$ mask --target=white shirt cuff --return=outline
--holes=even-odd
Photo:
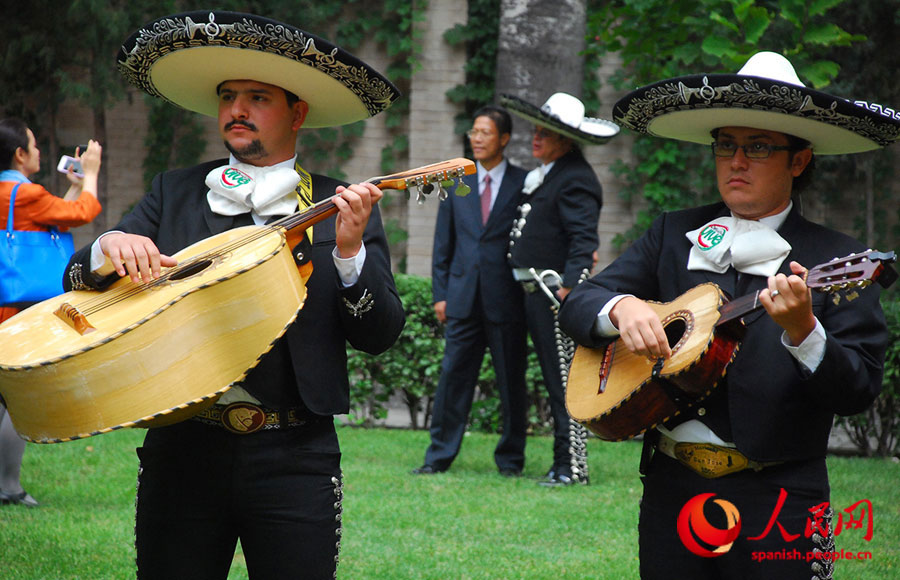
[[[816,370],[821,363],[824,357],[826,341],[827,340],[825,332],[820,322],[816,318],[816,325],[814,329],[800,345],[796,346],[791,345],[786,332],[782,333],[781,341],[790,354],[799,362],[812,373]]]
[[[338,252],[337,247],[334,248],[332,255],[340,279],[344,287],[349,287],[354,285],[358,280],[363,267],[366,255],[366,249],[363,242],[357,255],[349,258],[340,258]]]
[[[619,331],[611,321],[609,315],[614,306],[622,299],[634,295],[628,294],[623,294],[614,297],[607,302],[598,314],[594,324],[593,330],[596,335],[603,337],[610,337],[619,335]]]
[[[114,272],[115,268],[111,261],[102,251],[100,247],[100,240],[105,236],[109,234],[123,232],[114,230],[106,232],[96,239],[91,248],[90,271],[101,276],[106,276]]]

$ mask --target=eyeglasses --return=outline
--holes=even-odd
[[[764,159],[769,158],[774,151],[793,150],[794,148],[790,146],[783,146],[773,145],[766,143],[752,143],[745,145],[739,145],[736,143],[728,141],[710,143],[713,154],[717,157],[731,158],[735,155],[738,149],[743,150],[745,156],[749,159]]]
[[[496,134],[492,131],[482,130],[476,130],[472,129],[474,130],[469,130],[465,133],[468,138],[472,139],[476,137],[482,137],[487,138]]]

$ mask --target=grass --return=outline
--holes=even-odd
[[[635,442],[611,444],[592,439],[589,443],[591,486],[548,490],[534,484],[550,464],[551,440],[545,437],[529,438],[524,478],[508,479],[498,475],[491,459],[496,436],[471,433],[451,471],[435,476],[411,477],[408,470],[419,465],[428,441],[428,432],[353,428],[340,428],[345,479],[344,526],[339,577],[353,579],[456,579],[637,578],[637,513],[641,487],[636,470],[641,446]],[[12,506],[0,508],[0,578],[7,580],[98,580],[134,578],[133,523],[137,460],[133,449],[141,444],[142,431],[124,430],[94,438],[57,445],[29,445],[23,468],[23,484],[43,505],[35,509]],[[840,561],[836,577],[866,580],[896,577],[900,571],[900,464],[885,460],[829,457],[833,505],[838,512],[864,498],[873,502],[874,534],[870,543],[863,540],[864,530],[847,529],[838,538],[838,550],[872,552],[871,561]],[[247,579],[246,569],[238,552],[228,579]]]

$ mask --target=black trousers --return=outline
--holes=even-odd
[[[425,454],[425,463],[442,470],[447,469],[459,452],[471,409],[475,387],[484,356],[486,347],[490,349],[501,405],[502,435],[495,449],[494,458],[498,469],[522,470],[525,462],[528,399],[525,381],[526,351],[526,333],[524,320],[496,324],[488,321],[479,298],[472,310],[478,314],[465,318],[448,318],[445,336],[445,348],[440,379],[436,390],[430,432],[431,442]]]
[[[568,474],[568,467],[571,463],[572,452],[570,438],[572,434],[570,419],[565,403],[565,395],[560,368],[560,363],[555,334],[555,317],[551,309],[550,299],[540,290],[525,294],[525,307],[528,331],[530,335],[538,357],[554,423],[554,468]]]
[[[815,536],[805,536],[807,520],[816,521],[812,509],[828,501],[829,489],[824,458],[765,468],[758,472],[748,470],[714,479],[705,479],[669,457],[656,451],[642,480],[644,489],[639,517],[640,571],[642,580],[705,579],[802,580],[831,578],[831,562],[810,556],[816,550],[833,552],[833,533],[819,542]],[[685,504],[694,496],[713,492],[703,506],[703,513],[710,525],[722,531],[728,527],[724,510],[713,502],[720,499],[729,502],[739,511],[741,526],[739,534],[730,549],[721,556],[709,557],[697,555],[687,549],[678,534],[678,516]],[[771,528],[766,532],[783,490],[787,494]],[[699,547],[712,551],[712,545],[697,540]],[[692,538],[697,541],[696,525],[691,525]]]
[[[251,580],[294,578],[324,579],[334,577],[340,538],[342,488],[339,445],[331,417],[306,426],[237,435],[220,428],[191,421],[149,430],[142,448],[137,449],[140,460],[137,495],[136,536],[138,578],[142,580],[225,580],[239,538]]]

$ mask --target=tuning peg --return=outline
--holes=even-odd
[[[471,192],[471,188],[460,179],[458,182],[458,185],[456,189],[456,195],[465,197],[467,195]]]
[[[837,293],[833,295],[832,300],[833,304],[836,306],[840,303],[841,299],[841,294]]]
[[[848,301],[852,301],[859,297],[859,293],[854,290],[855,291],[850,292],[846,297]]]
[[[448,194],[447,190],[446,190],[443,185],[443,181],[440,185],[439,183],[439,188],[438,197],[440,201],[444,201],[448,198]]]
[[[431,183],[427,183],[423,185],[422,190],[426,195],[430,195],[434,190],[434,185]]]

